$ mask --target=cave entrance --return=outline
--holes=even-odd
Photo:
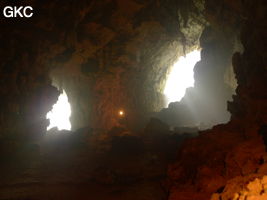
[[[200,50],[195,50],[181,57],[180,57],[176,63],[173,66],[170,73],[167,78],[167,81],[165,86],[164,93],[166,100],[167,105],[172,102],[180,101],[183,97],[185,94],[187,88],[189,87],[193,87],[194,85],[194,74],[193,70],[195,65],[200,59]]]
[[[50,123],[48,127],[47,126],[47,130],[49,130],[53,128],[57,128],[59,130],[71,130],[71,126],[70,119],[69,119],[71,115],[71,106],[70,106],[66,92],[63,89],[63,91],[58,98],[58,101],[53,106],[52,110],[47,113],[46,118],[50,120]]]

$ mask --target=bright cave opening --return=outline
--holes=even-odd
[[[173,66],[170,73],[167,78],[167,80],[164,91],[165,98],[166,96],[167,105],[172,102],[176,102],[181,100],[185,94],[187,88],[189,87],[193,87],[194,85],[194,74],[193,70],[195,65],[200,59],[200,50],[195,50],[181,57],[180,57],[176,63]]]
[[[46,118],[50,120],[50,123],[48,127],[47,126],[47,130],[49,130],[53,128],[57,128],[59,130],[71,130],[70,115],[71,117],[71,107],[66,93],[63,89],[63,91],[58,98],[58,101],[53,106],[52,110],[47,113]]]

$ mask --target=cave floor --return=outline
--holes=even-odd
[[[99,151],[94,148],[87,147],[79,150],[75,150],[66,148],[49,148],[45,147],[41,153],[21,156],[18,158],[1,164],[0,196],[0,200],[5,200],[10,199],[14,200],[57,199],[89,199],[110,200],[114,199],[131,200],[158,200],[167,199],[167,192],[164,186],[164,180],[166,180],[167,162],[164,157],[152,152],[147,152],[136,155],[120,155],[112,153],[108,151]]]

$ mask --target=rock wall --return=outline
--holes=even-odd
[[[164,105],[164,97],[162,93],[165,83],[167,73],[173,62],[181,55],[198,45],[198,38],[203,28],[203,24],[198,24],[189,17],[191,7],[195,9],[202,9],[194,4],[190,5],[182,1],[178,2],[172,1],[168,2],[162,1],[155,2],[147,1],[106,1],[105,3],[93,4],[91,8],[86,11],[77,24],[77,28],[73,34],[74,45],[72,54],[68,61],[64,63],[56,64],[61,66],[52,71],[52,77],[57,84],[66,89],[70,99],[73,110],[72,119],[74,129],[83,126],[88,125],[97,128],[107,129],[119,124],[118,110],[123,109],[126,115],[125,125],[129,128],[137,128],[150,112],[159,111]],[[189,14],[184,14],[179,17],[172,6],[174,4],[183,6],[187,9]],[[199,21],[205,23],[204,19],[199,17]],[[202,16],[197,12],[194,17]],[[183,26],[183,30],[178,28]],[[185,38],[186,33],[189,37]],[[190,22],[184,22],[185,19]]]
[[[227,198],[238,199],[245,191],[239,187],[233,188],[237,184],[244,185],[243,180],[251,181],[252,186],[258,182],[264,187],[266,170],[266,144],[258,134],[259,127],[267,123],[266,104],[267,93],[266,56],[266,1],[262,0],[251,1],[247,0],[222,0],[218,1],[206,0],[204,7],[202,1],[168,0],[147,1],[133,0],[106,0],[102,1],[92,0],[68,1],[64,2],[48,0],[44,3],[36,0],[19,2],[23,5],[32,5],[37,13],[30,19],[11,19],[1,20],[1,30],[0,39],[2,47],[0,51],[1,58],[0,69],[1,86],[0,133],[1,138],[29,140],[40,137],[45,131],[47,124],[45,117],[59,94],[54,85],[60,90],[65,88],[73,110],[72,121],[74,129],[84,126],[107,129],[119,123],[117,113],[119,109],[124,109],[126,114],[125,126],[136,127],[149,112],[158,111],[164,106],[162,93],[168,69],[177,58],[198,45],[198,40],[203,28],[206,28],[201,37],[202,59],[195,68],[196,86],[204,92],[219,94],[214,101],[221,101],[221,91],[228,94],[223,85],[223,73],[228,64],[216,65],[217,60],[229,58],[233,49],[232,38],[241,30],[240,38],[244,49],[244,53],[236,53],[233,57],[233,64],[238,84],[236,95],[227,106],[233,117],[228,124],[217,126],[210,130],[201,132],[199,137],[187,141],[180,151],[176,161],[169,169],[169,199],[209,199],[213,193],[213,198]],[[209,56],[214,51],[214,55],[225,56],[212,60]],[[8,1],[1,1],[1,7],[11,3]],[[195,90],[190,89],[185,99],[190,100],[189,93]],[[248,188],[246,195],[255,189]],[[191,113],[184,106],[184,113]],[[214,83],[220,86],[213,89]],[[219,113],[225,108],[220,106]],[[210,28],[206,27],[207,20]],[[264,195],[261,190],[260,195]],[[257,191],[254,195],[259,195]]]
[[[1,50],[2,57],[1,66],[4,86],[0,87],[3,91],[2,96],[6,96],[2,103],[5,109],[1,109],[2,114],[1,124],[3,132],[9,132],[10,124],[24,123],[19,118],[16,122],[17,114],[6,104],[16,104],[19,109],[26,109],[24,104],[18,102],[23,99],[32,106],[43,104],[44,100],[27,100],[39,86],[54,85],[60,90],[64,89],[68,95],[72,110],[71,120],[73,129],[88,126],[96,128],[107,129],[119,123],[118,110],[121,109],[125,110],[127,119],[124,125],[132,128],[137,126],[150,112],[158,111],[164,106],[164,98],[162,94],[167,72],[174,61],[181,55],[198,46],[199,37],[205,24],[205,20],[202,14],[203,8],[203,1],[176,1],[172,0],[144,1],[131,0],[127,1],[118,0],[92,1],[86,0],[61,2],[49,0],[44,3],[33,0],[13,3],[6,1],[1,1],[1,7],[8,5],[31,5],[34,9],[34,17],[27,19],[9,19],[1,20],[1,42],[3,46]],[[45,119],[47,109],[35,117]],[[21,91],[17,92],[17,87],[25,87]],[[25,116],[18,116],[24,120]]]
[[[229,104],[229,110],[231,111],[233,119],[245,121],[249,121],[258,125],[266,124],[267,117],[266,114],[266,104],[267,90],[266,92],[267,75],[265,62],[266,56],[266,37],[265,39],[266,31],[266,3],[257,0],[254,4],[247,2],[245,9],[247,13],[245,23],[241,33],[241,39],[245,50],[244,50],[243,54],[237,53],[233,56],[233,63],[235,72],[237,75],[238,85],[237,90],[237,94],[234,98],[233,102]]]
[[[1,84],[0,89],[1,98],[0,121],[0,138],[4,138],[13,139],[18,138],[24,140],[40,138],[46,132],[46,128],[49,122],[47,121],[45,116],[48,111],[51,110],[52,106],[56,101],[59,94],[56,88],[51,86],[51,82],[48,76],[49,72],[49,68],[46,66],[47,62],[53,54],[52,50],[50,55],[46,53],[51,48],[48,40],[50,36],[45,34],[42,30],[23,19],[10,19],[2,20],[1,18],[1,32],[0,37],[1,43],[0,56],[1,54],[0,75]],[[2,8],[7,5],[13,5],[1,0],[0,6]]]
[[[170,166],[169,171],[171,186],[169,199],[210,199],[214,200],[221,199],[229,199],[233,200],[242,199],[266,199],[265,190],[266,160],[266,131],[261,131],[266,123],[266,68],[264,63],[266,43],[265,35],[266,35],[266,13],[267,6],[265,1],[258,0],[253,2],[247,1],[237,1],[233,2],[227,1],[222,1],[224,8],[232,8],[234,12],[231,16],[237,16],[241,26],[237,27],[241,29],[241,41],[244,47],[244,53],[236,53],[233,57],[233,65],[238,84],[237,90],[232,102],[228,102],[228,108],[232,115],[231,121],[227,124],[217,126],[210,130],[201,132],[199,137],[189,140],[179,152],[176,163]],[[211,24],[224,27],[226,24],[221,14],[218,18],[208,16]],[[213,5],[215,9],[219,4],[215,5],[211,2],[207,1],[206,9]],[[228,29],[232,23],[228,22]]]

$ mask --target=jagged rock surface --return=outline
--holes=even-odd
[[[259,133],[260,128],[267,122],[266,113],[266,96],[267,92],[266,87],[267,80],[266,76],[267,72],[264,61],[266,50],[264,35],[267,35],[266,28],[266,11],[267,7],[266,2],[260,0],[252,2],[247,1],[231,3],[227,1],[229,7],[232,7],[241,18],[243,22],[241,28],[241,41],[244,47],[244,53],[236,53],[233,57],[233,64],[237,79],[238,85],[233,102],[228,103],[228,108],[232,115],[231,121],[225,125],[219,125],[208,131],[201,132],[199,137],[189,140],[180,151],[178,158],[176,163],[170,166],[169,171],[169,176],[172,184],[169,199],[213,199],[229,199],[233,200],[250,199],[266,199],[266,194],[264,189],[266,176],[266,158],[265,145],[261,135]],[[209,19],[212,24],[227,26],[225,22],[220,22],[221,16],[216,18],[216,14],[211,16],[214,17]],[[210,6],[216,7],[211,1],[207,1],[206,9]]]

